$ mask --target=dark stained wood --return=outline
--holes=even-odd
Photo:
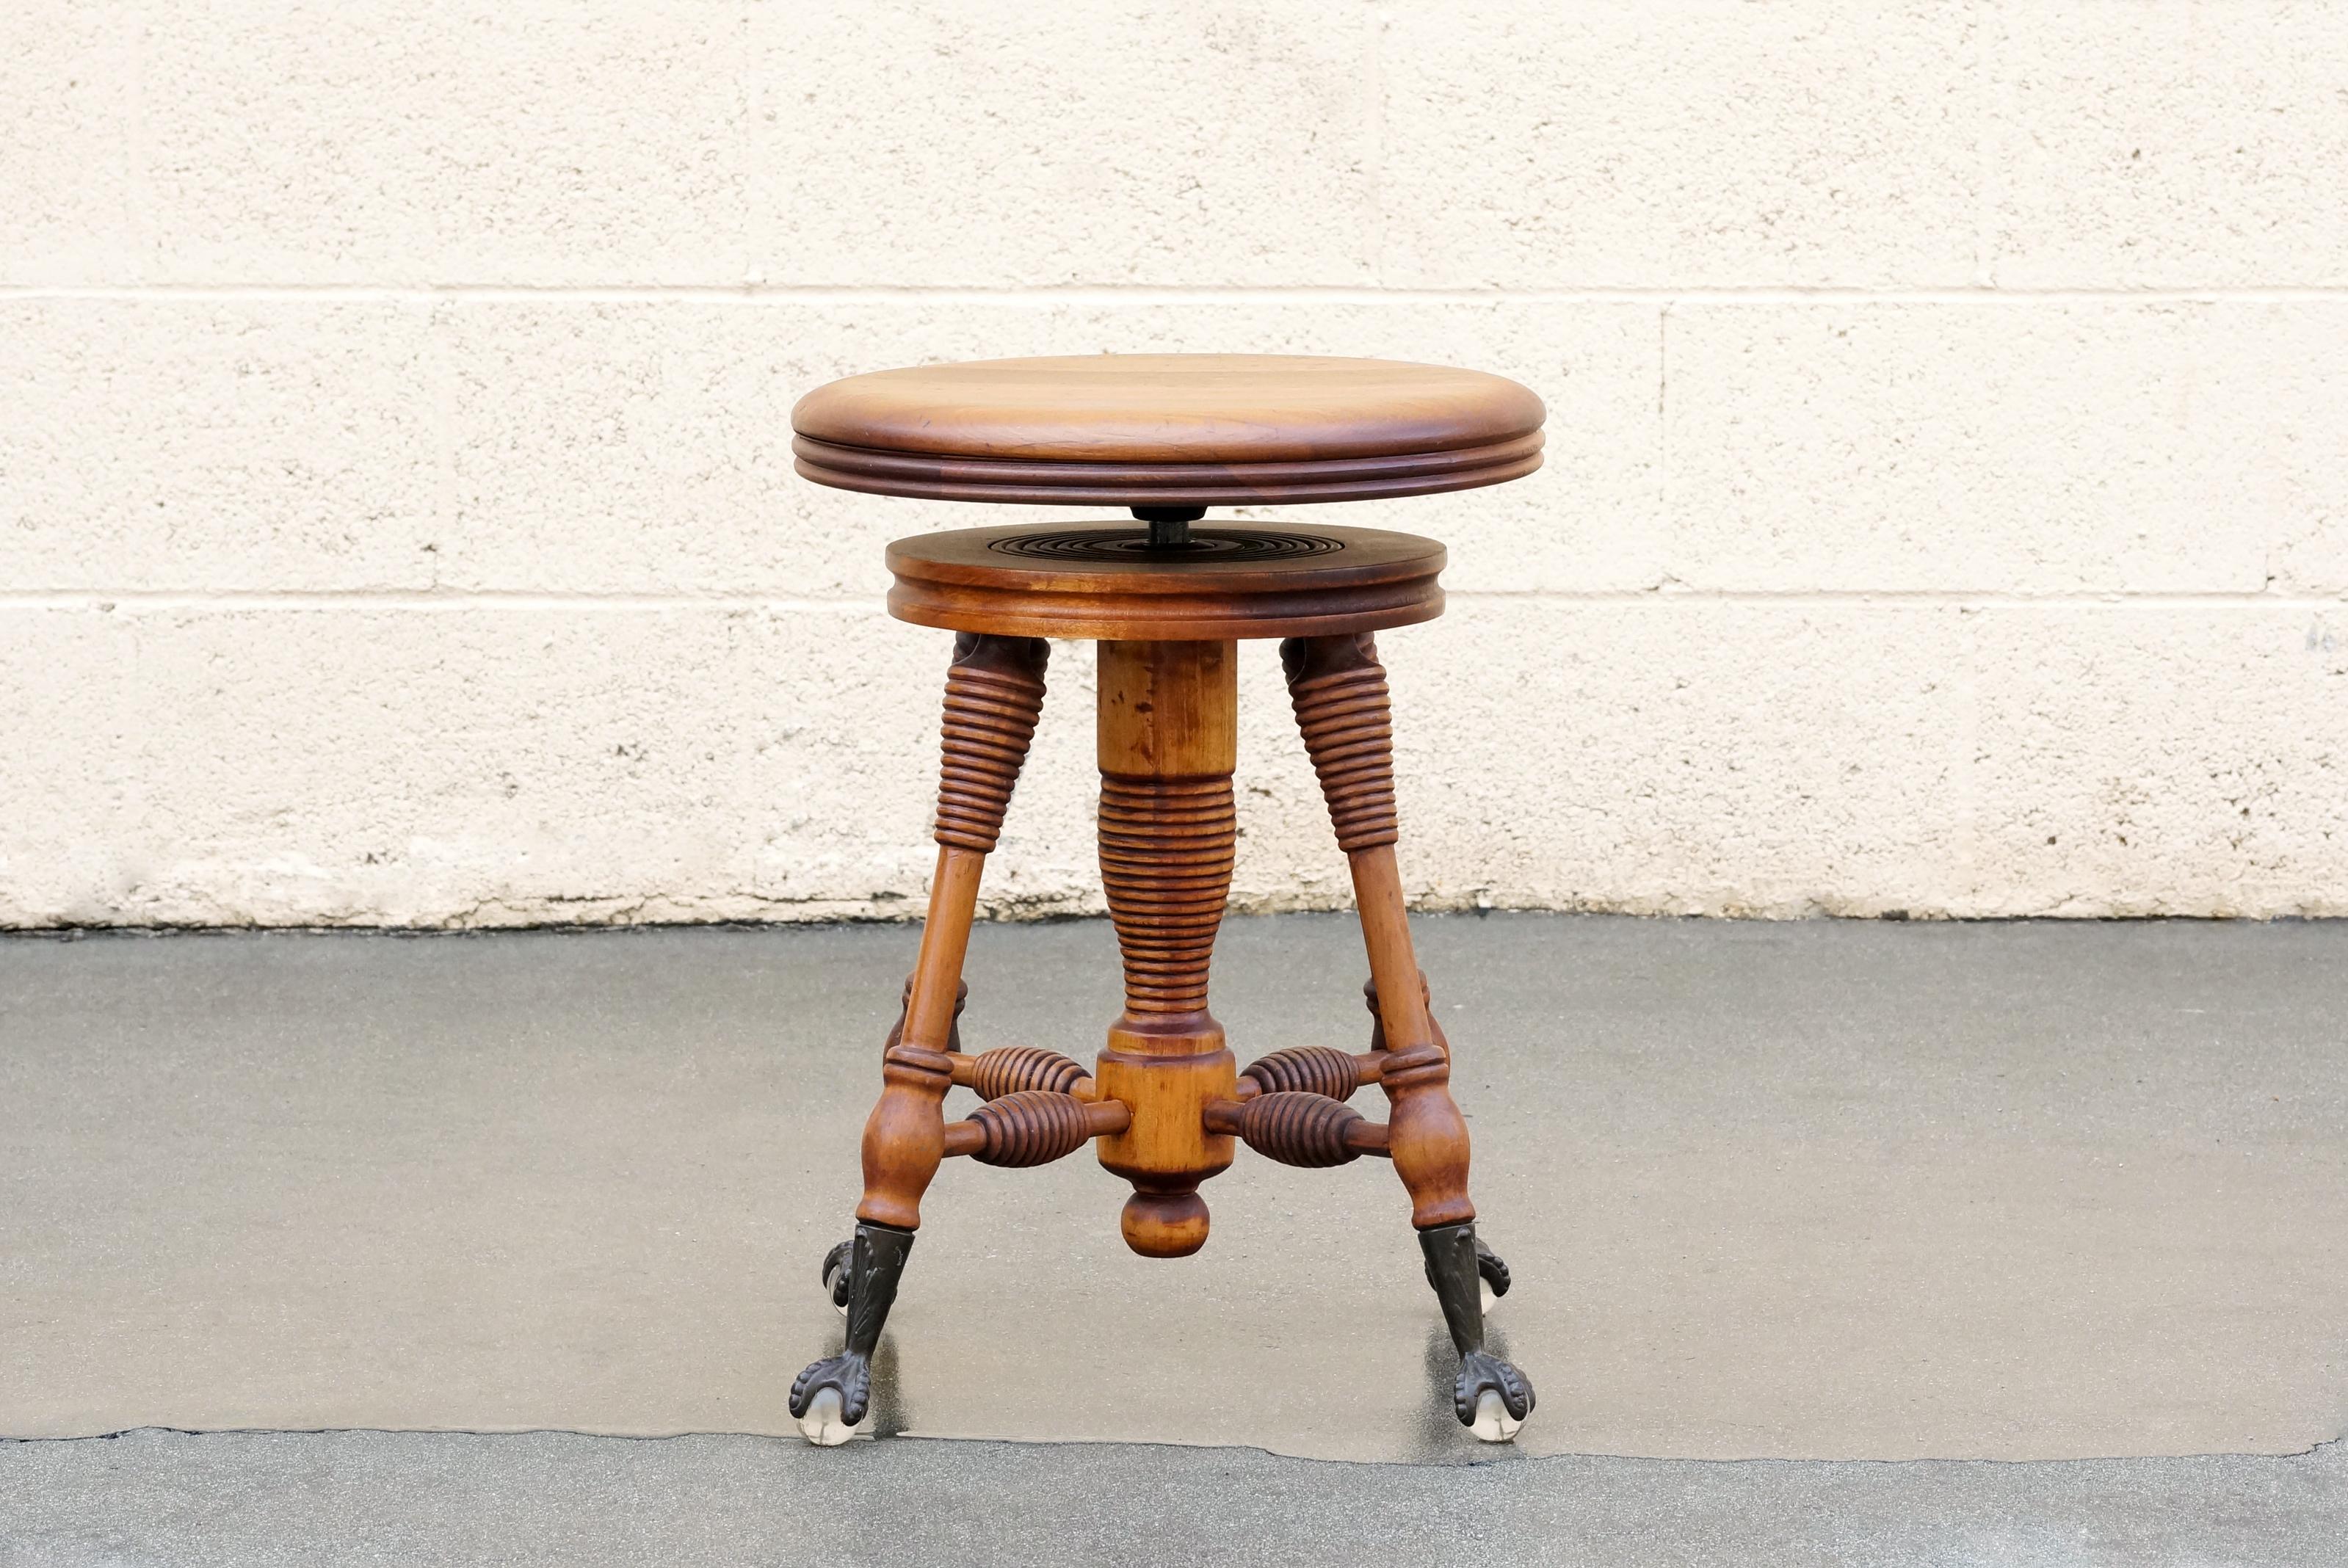
[[[1268,1097],[1243,1075],[1239,1085],[1240,1094],[1234,1099],[1210,1102],[1204,1109],[1204,1121],[1210,1132],[1231,1133],[1274,1159],[1285,1159],[1285,1155],[1250,1136],[1250,1109],[1257,1099]],[[1339,1136],[1344,1148],[1353,1152],[1341,1160],[1317,1162],[1323,1163],[1345,1163],[1357,1153],[1390,1157],[1388,1127],[1356,1115],[1342,1122]],[[1288,1159],[1284,1163],[1308,1164],[1316,1162]],[[1302,1091],[1272,1091],[1298,1098]],[[1303,1098],[1326,1098],[1303,1094]]]
[[[1131,1123],[1128,1107],[1116,1101],[1087,1102],[1069,1094],[1029,1089],[989,1101],[965,1121],[946,1127],[947,1153],[967,1153],[979,1163],[1011,1168],[1033,1166],[1061,1159],[1097,1136],[1124,1131]]]
[[[1322,1168],[1350,1163],[1363,1153],[1348,1140],[1349,1130],[1365,1121],[1361,1113],[1341,1101],[1317,1093],[1282,1091],[1262,1094],[1245,1102],[1239,1117],[1238,1135],[1258,1153],[1281,1163],[1305,1168]]]
[[[1081,1064],[1064,1055],[1035,1046],[1013,1046],[994,1049],[954,1062],[954,1082],[973,1089],[983,1099],[992,1100],[1022,1091],[1045,1090],[1070,1094],[1080,1100],[1093,1099],[1093,1079]]]
[[[1481,372],[1382,360],[1280,355],[1128,354],[1004,360],[889,370],[840,379],[807,395],[792,411],[798,472],[815,482],[873,493],[963,500],[1142,506],[1301,503],[1439,492],[1505,482],[1539,467],[1543,406],[1521,384]]]
[[[1220,641],[1387,629],[1433,620],[1444,608],[1438,580],[1447,555],[1436,541],[1389,531],[1322,526],[1203,525],[1191,528],[1191,546],[1148,549],[1144,524],[1090,521],[1084,524],[954,530],[901,538],[889,545],[886,560],[896,579],[887,602],[893,617],[918,624],[1005,636],[1132,641]]]
[[[1404,497],[1489,486],[1523,477],[1540,468],[1543,437],[1538,433],[1489,446],[1405,459],[1364,459],[1317,464],[1151,466],[993,462],[980,459],[915,457],[843,447],[801,436],[793,441],[796,469],[802,477],[833,487],[869,493],[962,501],[1042,505],[1192,506],[1293,505]]]
[[[985,855],[994,849],[1007,804],[1040,715],[1048,645],[1040,640],[965,635],[957,640],[944,701],[942,776],[934,834],[937,843]]]
[[[1375,1045],[1370,1052],[1350,1054],[1319,1047],[1309,1047],[1289,1051],[1278,1051],[1242,1071],[1235,1085],[1234,1098],[1241,1102],[1261,1093],[1284,1089],[1306,1089],[1344,1099],[1351,1091],[1339,1092],[1334,1088],[1315,1088],[1313,1082],[1268,1083],[1256,1071],[1277,1059],[1303,1054],[1316,1055],[1324,1051],[1349,1063],[1354,1088],[1379,1082],[1388,1053],[1382,1045]],[[1319,1081],[1323,1083],[1335,1083],[1334,1076]],[[1374,1040],[1378,1028],[1374,1022]],[[1285,1070],[1274,1067],[1275,1074]]]
[[[1390,700],[1383,669],[1376,660],[1373,638],[1365,632],[1348,636],[1291,639],[1282,644],[1282,661],[1300,731],[1320,782],[1340,849],[1346,854],[1397,841],[1397,823],[1391,755]]]
[[[1354,1055],[1328,1047],[1311,1046],[1274,1051],[1242,1069],[1241,1078],[1253,1084],[1257,1092],[1295,1091],[1315,1093],[1341,1101],[1346,1100],[1365,1081],[1375,1081],[1375,1070],[1365,1081]]]

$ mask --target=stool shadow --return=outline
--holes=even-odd
[[[900,1375],[900,1364],[894,1337],[884,1331],[872,1358],[870,1393],[871,1436],[877,1439],[896,1437],[912,1426],[912,1419],[904,1399],[904,1386]]]

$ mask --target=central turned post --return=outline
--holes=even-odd
[[[1229,891],[1237,834],[1231,779],[1236,764],[1236,644],[1231,641],[1099,641],[1097,750],[1102,780],[1098,823],[1102,879],[1123,958],[1125,1006],[1097,1063],[1098,1093],[1133,1107],[1130,1127],[1098,1141],[1100,1163],[1137,1188],[1122,1210],[1121,1233],[1137,1254],[1159,1257],[1185,1256],[1204,1245],[1209,1212],[1196,1187],[1233,1162],[1233,1138],[1205,1129],[1205,1106],[1233,1093],[1237,1066],[1207,1005],[1210,956]]]

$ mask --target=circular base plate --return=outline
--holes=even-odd
[[[1153,547],[1140,523],[1106,523],[953,530],[896,540],[886,556],[897,581],[888,599],[891,615],[916,624],[1000,635],[1117,640],[1231,640],[1377,630],[1431,620],[1442,612],[1443,546],[1416,536],[1371,529],[1224,524],[1193,525],[1186,544]]]

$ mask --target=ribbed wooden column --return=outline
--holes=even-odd
[[[1230,775],[1212,778],[1139,778],[1103,776],[1098,815],[1099,853],[1105,891],[1124,958],[1127,1010],[1138,1014],[1187,1014],[1203,1011],[1207,1003],[1209,965],[1230,887],[1237,829]]]
[[[1099,1143],[1103,1164],[1136,1184],[1121,1221],[1128,1244],[1147,1256],[1179,1256],[1197,1250],[1206,1240],[1209,1215],[1196,1186],[1231,1163],[1232,1140],[1203,1127],[1204,1104],[1232,1092],[1237,1072],[1220,1028],[1207,1010],[1209,968],[1231,880],[1236,833],[1231,780],[1236,759],[1236,648],[1232,642],[1105,641],[1098,643],[1099,843],[1103,881],[1124,960],[1126,1002],[1096,1071],[1101,1094],[1131,1107],[1132,1125]]]

